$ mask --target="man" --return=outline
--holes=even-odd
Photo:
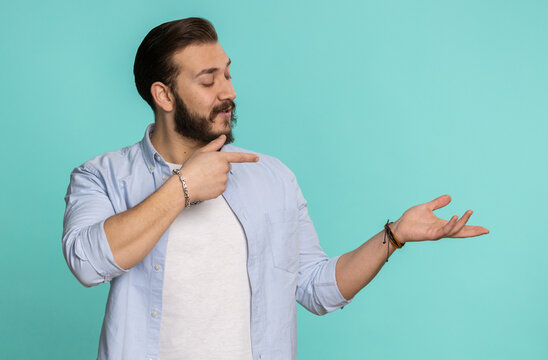
[[[459,221],[455,215],[448,221],[437,218],[432,211],[448,204],[451,198],[447,195],[411,208],[357,249],[339,257],[328,258],[322,250],[307,211],[307,204],[291,171],[278,160],[229,145],[235,120],[235,94],[230,75],[230,60],[218,42],[214,27],[205,19],[189,18],[163,24],[150,31],[137,51],[134,68],[137,90],[154,111],[155,123],[147,128],[143,140],[132,146],[101,155],[74,169],[66,197],[67,206],[64,220],[63,251],[70,269],[83,285],[93,286],[106,281],[111,284],[99,345],[98,359],[294,359],[296,355],[296,301],[313,313],[321,315],[343,307],[374,277],[393,252],[407,242],[439,239],[445,237],[470,237],[489,233],[484,227],[465,225],[472,212],[468,210]]]

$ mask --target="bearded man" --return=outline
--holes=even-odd
[[[358,248],[341,256],[329,258],[322,250],[307,210],[307,204],[292,172],[277,159],[233,146],[232,128],[235,124],[235,94],[230,73],[231,61],[219,43],[213,25],[202,18],[188,18],[163,24],[151,30],[140,45],[135,58],[134,73],[138,92],[154,111],[155,122],[148,126],[141,141],[133,145],[95,157],[73,170],[67,192],[62,244],[64,255],[70,270],[84,286],[111,283],[99,344],[98,359],[284,359],[296,359],[296,301],[314,314],[321,315],[343,307],[372,280],[393,252],[408,242],[440,239],[446,237],[470,237],[489,233],[484,227],[465,225],[472,212],[468,210],[459,221],[455,215],[448,221],[437,218],[432,211],[448,204],[451,198],[446,195],[407,210],[398,221],[386,224],[382,230]]]

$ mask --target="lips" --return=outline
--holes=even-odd
[[[220,111],[218,114],[224,117],[230,117],[231,115],[231,111],[229,110],[227,111]]]
[[[211,121],[213,121],[213,118],[217,116],[218,115],[226,119],[232,118],[234,110],[235,110],[235,104],[233,101],[227,100],[220,104],[216,107],[213,109],[212,114]]]
[[[217,113],[220,114],[227,116],[225,115],[230,115],[233,107],[229,105],[228,107],[224,107],[218,110]]]

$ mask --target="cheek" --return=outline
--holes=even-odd
[[[201,91],[194,91],[188,93],[187,97],[183,98],[188,100],[188,104],[187,100],[184,102],[187,103],[187,106],[195,112],[202,114],[210,114],[214,101],[214,97],[212,98],[207,92]]]

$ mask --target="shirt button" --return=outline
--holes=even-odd
[[[154,269],[157,271],[159,271],[161,268],[162,267],[158,264],[154,266]]]
[[[158,314],[156,311],[153,311],[151,314],[152,317],[156,318]]]
[[[155,158],[157,161],[160,161],[160,156],[157,154],[156,153]]]
[[[169,178],[167,177],[169,176],[165,175],[161,178],[165,181]]]
[[[154,170],[155,166],[154,168],[154,165],[151,165],[149,168],[149,170],[152,170],[150,171]]]

